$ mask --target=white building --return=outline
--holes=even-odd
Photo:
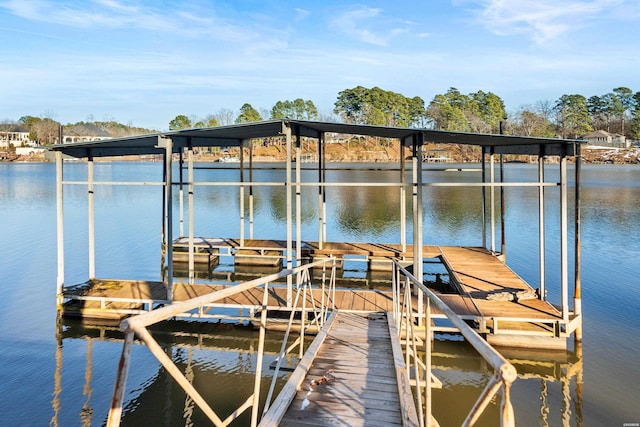
[[[0,148],[7,149],[11,144],[15,147],[29,146],[33,146],[36,144],[29,139],[29,131],[25,128],[19,125],[15,124],[9,125],[3,125],[0,129]]]
[[[607,147],[616,148],[630,148],[630,142],[626,141],[626,137],[622,135],[607,132],[603,130],[596,130],[596,131],[583,135],[579,139],[583,140],[587,142],[589,146]]]

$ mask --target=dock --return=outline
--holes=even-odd
[[[461,318],[474,322],[477,330],[493,344],[512,347],[564,348],[566,334],[561,330],[562,314],[549,302],[539,298],[537,292],[496,256],[486,249],[480,247],[424,246],[423,253],[426,259],[439,258],[448,271],[452,285],[458,289],[458,293],[438,293],[439,297]],[[387,312],[392,310],[393,296],[391,290],[391,260],[396,259],[408,263],[412,262],[413,251],[402,252],[398,245],[374,243],[327,243],[321,251],[315,242],[303,242],[303,253],[311,260],[331,256],[335,257],[340,264],[345,257],[361,257],[370,272],[374,271],[380,284],[373,288],[360,286],[358,279],[337,278],[339,285],[331,294],[326,290],[324,297],[333,303],[336,309],[352,312]],[[118,321],[129,315],[145,312],[170,303],[164,282],[115,280],[95,280],[65,289],[67,301],[63,306],[62,315]],[[245,246],[239,245],[239,239],[223,238],[197,238],[196,252],[212,249],[241,259],[233,262],[243,271],[248,267],[247,251],[271,251],[283,247],[283,242],[275,240],[245,241]],[[216,317],[216,307],[245,309],[250,321],[261,306],[261,292],[255,288],[221,300],[192,317]],[[229,287],[231,283],[193,283],[175,281],[173,288],[172,302],[181,302]],[[270,287],[268,305],[270,310],[287,311],[287,286],[282,282]],[[235,276],[231,273],[220,273],[219,281],[258,278],[260,274]],[[314,295],[307,295],[309,303],[321,301],[322,294],[317,290]],[[435,318],[445,318],[436,308],[431,315]],[[418,299],[414,294],[411,302],[417,310]],[[256,271],[264,267],[263,261],[257,260]],[[313,275],[319,278],[322,272],[315,268]],[[184,239],[179,239],[177,245],[183,244]]]
[[[305,374],[300,386],[293,390],[283,390],[280,400],[275,402],[271,410],[261,421],[267,425],[273,423],[282,426],[327,426],[332,425],[357,426],[417,426],[418,422],[410,386],[404,375],[398,375],[405,367],[398,337],[389,331],[393,324],[385,314],[359,314],[339,312],[334,321],[325,325],[323,332],[307,353],[309,357],[301,362],[301,366],[308,364],[308,369],[301,369],[292,376]],[[293,394],[293,399],[289,405],[285,405],[290,396],[286,393]]]
[[[58,273],[56,283],[56,302],[62,314],[118,321],[125,336],[108,423],[109,427],[120,425],[133,336],[141,340],[214,425],[225,425],[250,407],[253,426],[259,417],[261,364],[256,365],[254,393],[226,420],[221,419],[151,336],[147,327],[172,318],[209,319],[235,312],[234,320],[251,321],[259,329],[261,348],[267,327],[280,315],[289,316],[286,337],[297,319],[300,336],[296,342],[300,349],[298,369],[315,360],[301,357],[306,333],[328,337],[326,352],[317,344],[318,356],[311,377],[301,376],[292,397],[302,382],[328,378],[308,396],[321,395],[319,387],[341,394],[337,387],[350,379],[323,371],[330,363],[338,366],[337,372],[357,371],[351,351],[361,352],[360,362],[380,360],[390,351],[381,345],[383,332],[372,329],[378,317],[391,315],[405,347],[401,351],[408,366],[402,368],[391,338],[394,367],[411,386],[421,426],[431,420],[430,380],[421,390],[421,378],[431,378],[430,346],[435,332],[461,334],[478,352],[495,373],[467,417],[471,426],[495,394],[502,389],[501,425],[516,425],[508,391],[518,372],[492,345],[533,348],[566,349],[571,336],[578,346],[582,339],[582,314],[580,268],[580,190],[581,142],[573,140],[441,131],[428,129],[282,119],[53,146],[56,164],[56,212]],[[136,277],[108,280],[96,276],[95,193],[134,185],[158,188],[158,236],[126,236],[123,246],[141,242],[160,242],[158,281],[141,281]],[[397,216],[390,243],[330,241],[335,216],[340,214],[331,193],[339,187],[351,187],[353,194],[366,193],[359,190],[382,188],[398,201],[387,206],[386,200],[372,200],[375,209],[362,211],[362,218],[349,218],[355,224],[377,209]],[[398,145],[398,164],[384,173],[358,178],[338,173],[326,164],[327,134],[382,138]],[[509,245],[519,238],[505,235],[508,222],[506,189],[531,192],[537,198],[538,240],[532,241],[539,275],[533,284],[526,283],[506,263]],[[85,234],[76,223],[65,229],[64,189],[69,186],[86,188],[88,276],[83,283],[65,283],[65,234]],[[423,226],[426,213],[441,209],[429,195],[452,188],[457,210],[473,223],[474,236],[463,236],[469,246],[454,246],[455,235],[440,237]],[[151,155],[161,156],[155,180],[131,182],[95,180],[95,159]],[[391,396],[387,415],[369,405],[377,399],[372,394],[354,404],[355,412],[330,404],[337,396],[326,393],[327,403],[341,413],[333,421],[354,425],[371,425],[369,411],[386,426],[394,423],[413,424],[404,412],[403,391],[396,381],[399,401]],[[456,177],[435,180],[424,165],[434,145],[457,144],[480,154],[478,174],[457,174],[462,168],[446,168]],[[238,150],[237,176],[220,178],[194,173],[195,150],[230,148]],[[268,176],[253,173],[253,144],[266,138],[282,145],[287,155],[278,173]],[[216,187],[225,189],[224,207],[237,207],[236,226],[216,221],[216,214],[229,216],[227,211],[212,207],[206,221],[195,220],[196,198]],[[275,237],[253,217],[269,210],[256,209],[255,187],[273,188],[272,207],[282,228]],[[349,384],[356,395],[392,381],[385,367],[365,364],[365,382]],[[537,160],[537,174],[520,177],[503,173],[513,155]],[[64,172],[65,158],[86,159],[87,173],[78,180]],[[315,173],[302,170],[302,147],[308,141],[317,147]],[[437,273],[432,284],[424,265],[439,261],[449,280],[440,290]],[[346,335],[322,327],[340,314],[350,314]],[[303,421],[301,394],[282,422],[298,425]],[[557,250],[548,249],[549,233],[559,236]],[[545,209],[545,200],[557,197],[558,210]],[[362,266],[355,278],[349,266],[357,262]],[[318,404],[315,408],[317,417],[330,413]],[[223,257],[233,257],[233,262],[219,269]],[[547,288],[553,288],[554,301],[547,301]],[[557,172],[545,173],[546,166],[557,167]],[[547,278],[547,271],[558,271],[557,277]],[[305,218],[315,218],[318,224],[310,225]],[[341,355],[330,362],[330,353]],[[363,276],[377,280],[358,281]],[[202,272],[206,282],[197,281]]]

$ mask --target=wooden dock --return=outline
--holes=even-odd
[[[448,271],[451,283],[459,292],[455,294],[439,294],[440,298],[459,316],[476,324],[476,329],[494,344],[510,346],[561,348],[566,346],[567,325],[562,323],[562,314],[549,302],[538,298],[536,291],[490,251],[477,247],[425,246],[425,258],[439,258]],[[78,286],[65,288],[65,297],[68,301],[63,306],[63,315],[115,320],[169,303],[166,287],[162,282],[136,281],[93,280]],[[386,279],[374,288],[360,285],[355,281],[349,285],[349,278],[341,278],[334,295],[325,294],[325,298],[334,299],[335,307],[343,311],[384,312],[392,310],[391,272],[375,271],[376,276],[385,275]],[[312,242],[304,242],[305,254],[311,258],[331,255],[341,257],[350,255],[384,258],[387,263],[401,255],[404,260],[410,260],[411,252],[402,252],[398,244],[326,243],[321,250]],[[240,249],[268,253],[275,250],[284,251],[282,241],[245,241],[242,246],[237,239],[199,238],[195,244],[217,251],[237,254]],[[223,284],[190,284],[174,279],[172,301],[177,302],[200,296],[233,285]],[[261,306],[262,290],[254,289],[219,301],[216,305],[254,310]],[[286,288],[284,283],[275,283],[271,286],[268,304],[270,310],[286,309]],[[236,269],[265,269],[263,265],[249,266],[236,264]],[[322,294],[317,290],[308,299],[320,300]],[[229,280],[242,281],[241,274],[236,278],[229,273]],[[441,315],[435,309],[433,315]],[[418,302],[414,297],[414,308]]]
[[[281,426],[388,426],[419,425],[397,335],[389,332],[394,323],[389,321],[386,314],[359,314],[338,312],[334,320],[328,325],[326,334],[319,334],[297,369],[274,405],[263,421],[267,425],[272,421]],[[305,374],[301,381],[296,377]]]

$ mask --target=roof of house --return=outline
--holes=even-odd
[[[94,124],[90,123],[81,123],[72,126],[64,127],[63,131],[64,135],[71,136],[78,136],[101,137],[107,137],[111,136],[105,131],[101,129]]]
[[[6,124],[8,125],[4,125],[0,126],[0,132],[14,132],[27,133],[30,131],[29,130],[22,126],[18,124]]]
[[[283,136],[289,130],[294,138],[298,136],[318,138],[325,133],[349,134],[398,139],[404,146],[410,146],[414,143],[421,145],[429,142],[462,144],[488,147],[496,154],[567,155],[574,155],[576,145],[582,141],[551,138],[542,138],[444,131],[415,128],[407,128],[283,119],[265,121],[197,129],[190,129],[146,135],[108,139],[92,142],[85,142],[56,145],[48,147],[51,151],[60,151],[68,155],[81,158],[89,156],[116,156],[150,154],[162,154],[167,146],[167,141],[171,140],[172,147],[174,154],[186,146],[201,147],[215,147],[240,146],[244,141],[252,139]]]

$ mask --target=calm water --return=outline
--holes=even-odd
[[[51,164],[0,164],[0,397],[0,426],[103,425],[106,419],[119,354],[122,346],[118,329],[56,321],[55,293],[56,271],[55,198],[55,166]],[[637,392],[640,375],[640,341],[636,307],[640,306],[638,263],[640,256],[640,166],[585,166],[583,170],[583,280],[584,342],[581,358],[572,353],[512,352],[508,354],[522,376],[513,386],[512,396],[519,426],[557,425],[619,426],[640,421]],[[160,279],[161,187],[101,187],[96,188],[96,227],[97,277]],[[222,414],[249,395],[258,337],[252,330],[227,324],[215,324],[177,337],[165,328],[155,332],[167,351]],[[128,385],[123,425],[203,425],[204,419],[143,346],[135,345]],[[398,189],[366,188],[329,188],[328,240],[399,242]],[[490,376],[485,365],[463,342],[437,341],[433,360],[444,389],[434,391],[434,413],[443,426],[459,424]],[[481,245],[478,189],[447,189],[432,187],[425,189],[424,242],[439,244]],[[537,190],[507,189],[507,263],[529,283],[537,284]],[[65,223],[66,285],[84,281],[88,273],[87,259],[86,186],[66,186],[65,191]],[[237,191],[218,187],[197,187],[194,227],[196,235],[237,236],[239,232]],[[257,238],[283,238],[286,234],[284,190],[278,186],[255,188],[256,232]],[[157,163],[99,163],[95,172],[97,180],[161,180],[161,166]],[[317,189],[308,187],[303,195],[303,239],[317,240]],[[398,171],[331,171],[328,180],[397,180]],[[536,168],[528,165],[508,165],[506,178],[514,181],[536,176]],[[198,169],[197,178],[237,181],[237,173],[222,170]],[[85,164],[65,164],[66,180],[83,179],[86,175]],[[559,293],[554,283],[559,276],[557,266],[548,265],[549,299],[557,301]],[[255,179],[264,182],[283,181],[283,171],[263,170],[256,173]],[[458,180],[454,173],[425,172],[425,182]],[[557,229],[555,196],[547,202],[549,232]],[[548,234],[549,259],[558,253],[559,241]],[[494,425],[495,404],[480,425]],[[278,344],[275,334],[267,343],[272,354]],[[550,166],[548,176],[558,172]],[[474,172],[463,172],[469,176],[480,176]]]

